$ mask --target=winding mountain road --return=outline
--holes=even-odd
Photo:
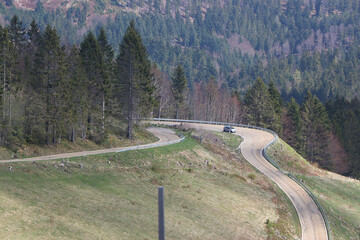
[[[322,215],[312,199],[301,187],[282,172],[274,167],[263,157],[262,152],[263,148],[274,139],[273,135],[267,132],[253,129],[236,127],[236,134],[242,136],[244,139],[240,147],[243,155],[247,160],[250,163],[261,172],[277,184],[286,194],[288,196],[295,207],[298,213],[302,231],[302,240],[328,240],[326,228]],[[183,123],[190,127],[194,128],[215,131],[222,131],[224,126],[206,124],[190,123]],[[162,124],[171,125],[178,125],[181,123],[175,122],[161,122]],[[160,122],[152,122],[156,124]]]
[[[147,148],[154,147],[154,145],[165,145],[170,142],[180,139],[173,130],[166,128],[162,128],[152,127],[147,129],[148,131],[152,133],[160,139],[157,142],[149,144],[142,145],[136,146],[113,148],[97,150],[68,153],[43,156],[29,158],[19,159],[0,160],[0,163],[21,162],[28,162],[48,160],[52,160],[65,158],[78,157],[93,155],[109,153],[120,152],[125,150],[136,149],[142,149]]]
[[[271,165],[262,155],[262,150],[268,143],[272,141],[274,137],[269,133],[259,130],[236,127],[236,134],[245,138],[240,147],[243,155],[247,160],[250,163],[261,172],[277,184],[288,196],[297,210],[299,216],[302,232],[302,240],[328,240],[325,224],[320,212],[312,199],[302,188],[283,173]],[[115,148],[60,154],[22,159],[18,159],[0,160],[0,163],[16,162],[33,161],[50,160],[100,154],[116,152],[122,151],[128,149],[133,149],[134,147]],[[159,138],[158,144],[164,144],[180,139],[172,130],[164,128],[149,128],[148,130]],[[223,126],[206,124],[190,123],[186,123],[188,127],[213,131],[222,131]],[[154,147],[154,144],[147,144],[136,147],[138,149]],[[161,124],[168,125],[179,125],[179,122],[161,122]],[[158,124],[159,122],[155,121],[150,123]]]

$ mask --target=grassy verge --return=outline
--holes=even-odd
[[[269,153],[283,169],[292,172],[296,172],[297,178],[302,180],[305,184],[315,195],[323,207],[329,221],[333,236],[333,239],[348,240],[360,240],[360,182],[356,180],[340,176],[317,168],[317,167],[310,164],[296,153],[293,149],[282,141],[278,141],[274,146],[269,149]]]
[[[351,240],[360,239],[360,183],[357,181],[344,181],[336,179],[329,179],[324,177],[304,175],[298,174],[297,177],[303,181],[311,190],[318,199],[325,211],[331,227],[333,235],[333,239],[346,240]]]
[[[312,174],[317,170],[315,166],[312,165],[308,162],[300,155],[290,146],[285,142],[279,138],[276,142],[276,143],[269,146],[267,153],[272,159],[274,159],[279,166],[282,170],[294,173],[311,174]]]
[[[227,144],[227,134],[223,137],[211,134],[200,141],[189,138],[179,144],[157,148],[114,154],[82,157],[70,159],[69,166],[60,167],[60,161],[47,161],[39,163],[12,163],[13,170],[9,171],[10,164],[2,164],[0,168],[0,239],[157,239],[157,186],[162,185],[165,189],[166,235],[168,239],[267,239],[269,235],[269,228],[265,223],[277,223],[280,218],[291,219],[286,210],[287,204],[274,186],[261,174],[256,171],[236,153],[223,150],[232,147]],[[295,234],[291,228],[274,227],[274,231],[293,238]],[[281,211],[286,212],[283,217]]]
[[[60,144],[46,145],[43,146],[27,144],[23,146],[14,152],[8,149],[0,148],[0,159],[28,158],[31,157],[65,153],[70,152],[75,152],[87,150],[94,150],[108,148],[119,147],[123,147],[144,144],[154,142],[158,140],[154,135],[145,130],[140,128],[136,128],[135,133],[135,140],[131,141],[123,137],[120,137],[110,133],[106,140],[101,144],[97,144],[89,140],[85,139],[77,139],[74,143],[65,139],[62,140]]]

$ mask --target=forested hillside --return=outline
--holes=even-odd
[[[259,75],[268,83],[271,79],[287,99],[293,96],[300,100],[308,90],[315,91],[322,101],[337,95],[345,96],[347,100],[359,96],[358,73],[353,67],[358,66],[359,54],[356,54],[360,37],[359,30],[359,2],[355,0],[346,1],[332,0],[290,0],[286,1],[274,0],[269,1],[259,0],[252,1],[238,0],[208,1],[189,0],[177,1],[155,0],[121,1],[112,0],[82,1],[19,1],[5,0],[0,6],[2,24],[9,23],[12,15],[16,13],[28,27],[33,17],[43,30],[48,22],[54,26],[67,44],[79,43],[89,28],[97,31],[103,26],[108,36],[109,43],[117,50],[129,22],[134,18],[151,58],[163,72],[170,74],[174,66],[181,62],[191,87],[194,82],[207,81],[211,76],[243,93]]]
[[[88,138],[101,143],[106,137],[108,132],[114,132],[132,137],[133,119],[148,116],[173,117],[248,123],[271,128],[280,134],[309,160],[344,174],[359,176],[358,130],[360,126],[359,117],[360,64],[359,31],[360,9],[358,1],[321,0],[307,1],[294,0],[250,1],[241,0],[205,1],[166,1],[162,0],[136,1],[7,1],[0,1],[1,43],[2,47],[1,60],[1,145],[17,150],[23,143],[49,144],[58,143],[65,138],[74,141],[78,138]]]

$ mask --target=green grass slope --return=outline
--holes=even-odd
[[[70,159],[69,166],[59,167],[60,161],[46,161],[35,163],[0,164],[0,239],[157,239],[157,187],[161,185],[165,187],[165,201],[166,235],[168,239],[284,239],[297,239],[299,231],[296,214],[285,196],[268,180],[261,174],[254,170],[233,148],[241,142],[238,137],[228,134],[215,134],[203,132],[197,132],[179,144],[151,149]],[[13,171],[8,170],[11,165]]]
[[[294,151],[291,147],[281,140],[280,140],[268,149],[268,153],[284,170],[295,173],[296,177],[302,181],[314,194],[318,199],[324,209],[330,224],[332,231],[333,239],[340,240],[356,240],[360,239],[360,181],[345,177],[320,169],[315,165],[309,163]]]

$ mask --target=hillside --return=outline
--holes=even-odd
[[[308,159],[319,163],[321,167],[347,175],[359,177],[359,170],[357,144],[359,135],[360,51],[358,44],[358,6],[356,1],[343,4],[334,0],[309,2],[293,1],[211,1],[207,2],[189,1],[172,2],[166,1],[109,2],[101,0],[93,2],[72,2],[48,1],[28,2],[23,11],[18,9],[22,1],[8,1],[0,5],[0,19],[7,25],[0,28],[2,35],[0,40],[5,47],[0,59],[3,67],[0,71],[0,86],[2,116],[0,130],[0,145],[16,152],[24,143],[39,144],[61,142],[63,138],[74,142],[76,137],[102,142],[108,133],[130,135],[131,131],[125,124],[126,119],[150,116],[169,118],[175,117],[251,124],[271,129],[277,132]],[[129,84],[124,66],[130,62],[119,53],[119,47],[127,48],[124,32],[129,27],[139,40],[136,48],[141,52],[138,66],[146,66],[142,91],[134,95],[139,104],[135,104],[136,116],[129,117],[130,92],[121,86]],[[188,99],[179,105],[172,89],[175,64],[182,68],[185,89],[180,99]],[[288,44],[288,51],[274,52],[272,46],[278,42],[283,47]],[[312,38],[318,44],[316,48],[306,39],[313,30],[320,33]],[[53,53],[55,48],[58,58],[49,58]],[[307,40],[307,47],[299,46]],[[342,30],[333,32],[336,27]],[[330,148],[335,151],[323,151]]]
[[[186,140],[178,144],[154,149],[70,159],[70,166],[63,170],[53,167],[58,161],[47,161],[39,163],[12,163],[13,172],[8,170],[9,164],[2,164],[0,183],[0,215],[3,220],[0,225],[0,235],[2,239],[27,239],[31,238],[42,239],[71,239],[75,238],[90,239],[152,239],[157,237],[157,186],[164,185],[165,191],[166,235],[171,239],[247,239],[298,239],[298,226],[297,217],[291,204],[276,186],[255,170],[235,150],[242,139],[228,134],[203,132],[189,132]],[[80,163],[84,165],[83,169],[76,167]]]
[[[299,155],[288,145],[284,142],[280,140],[277,143],[270,147],[268,153],[279,165],[284,171],[295,173],[296,177],[302,181],[314,194],[322,205],[329,220],[331,229],[332,229],[333,239],[345,240],[350,239],[354,240],[359,239],[360,233],[360,181],[350,178],[349,178],[327,171],[318,168],[316,164],[311,164],[305,160]]]
[[[322,95],[320,99],[325,100],[338,94],[344,96],[348,99],[359,96],[358,74],[348,74],[347,67],[356,67],[354,60],[349,56],[359,41],[359,6],[358,1],[319,0],[315,1],[280,0],[266,1],[259,0],[251,1],[238,0],[208,1],[187,0],[181,1],[167,1],[163,0],[147,1],[142,0],[134,1],[99,0],[95,1],[35,1],[9,0],[2,1],[0,22],[7,24],[14,13],[20,15],[26,25],[34,18],[43,29],[47,23],[55,25],[66,44],[78,43],[88,28],[97,30],[103,25],[112,45],[117,49],[130,19],[134,18],[152,59],[168,74],[179,61],[183,63],[188,79],[192,82],[205,81],[212,76],[216,77],[219,81],[243,92],[258,76],[263,77],[266,82],[272,80],[287,98],[294,96],[299,98],[309,89]],[[332,72],[327,68],[334,64],[333,68],[345,69]],[[259,69],[259,63],[263,67],[269,65],[271,70]],[[303,54],[311,53],[307,59],[302,59]],[[280,73],[272,69],[280,65]],[[284,60],[289,55],[289,59]]]

